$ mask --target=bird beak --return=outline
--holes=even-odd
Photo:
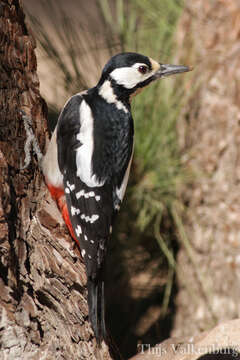
[[[159,63],[160,67],[156,72],[154,75],[155,79],[162,78],[176,74],[191,71],[192,69],[191,67],[180,65],[161,64],[160,64]]]

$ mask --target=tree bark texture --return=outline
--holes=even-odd
[[[185,160],[194,173],[193,185],[186,190],[188,205],[186,215],[187,221],[181,237],[185,241],[178,257],[178,265],[182,270],[178,277],[179,291],[177,298],[177,312],[173,336],[192,335],[202,330],[212,328],[214,324],[226,319],[232,319],[240,317],[240,196],[240,97],[240,3],[234,0],[224,1],[219,0],[213,1],[194,0],[186,2],[186,7],[179,25],[178,37],[180,57],[187,63],[196,67],[192,73],[192,80],[187,89],[189,100],[185,110],[186,115],[179,125],[181,143],[186,153]]]
[[[0,337],[0,359],[39,359],[111,359],[107,347],[97,348],[91,327],[87,320],[88,312],[85,286],[86,282],[85,269],[78,250],[73,244],[59,212],[47,191],[41,174],[36,156],[31,152],[31,162],[27,168],[21,169],[28,153],[27,148],[32,146],[32,135],[24,124],[20,109],[31,117],[33,130],[43,152],[47,137],[46,114],[46,106],[40,95],[36,59],[34,52],[35,42],[30,30],[25,23],[21,0],[0,0],[0,6],[0,126]]]

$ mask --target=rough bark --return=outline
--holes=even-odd
[[[32,128],[43,152],[47,136],[45,104],[39,93],[39,83],[36,71],[35,41],[24,21],[24,16],[21,0],[0,0],[0,108],[0,267],[0,350],[0,359],[69,359],[82,359],[111,358],[105,345],[100,350],[96,345],[91,327],[87,320],[88,312],[85,283],[86,283],[85,270],[78,251],[74,246],[56,206],[49,196],[44,184],[37,158],[31,151],[31,164],[25,169],[20,169],[25,160],[27,149],[26,145],[31,139],[31,134],[26,129],[19,109],[23,109],[32,119]]]
[[[187,251],[184,245],[178,256],[178,265],[185,271],[180,273],[178,278],[179,290],[177,298],[177,312],[173,336],[190,335],[211,328],[214,324],[226,319],[233,319],[240,316],[239,296],[240,292],[239,272],[240,268],[240,196],[240,124],[239,93],[240,59],[239,55],[240,25],[240,7],[239,2],[234,0],[224,1],[219,0],[213,1],[194,0],[188,2],[179,26],[180,57],[184,59],[185,63],[192,64],[195,68],[192,74],[192,81],[188,85],[187,92],[189,99],[186,109],[187,115],[179,125],[182,145],[186,153],[185,159],[195,174],[193,186],[187,189],[188,209],[186,215],[187,220],[185,228],[190,245]]]

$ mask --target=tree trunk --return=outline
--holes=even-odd
[[[211,1],[194,0],[188,1],[179,28],[180,55],[186,63],[194,66],[192,81],[188,85],[189,102],[185,112],[189,115],[179,125],[182,144],[187,152],[185,158],[195,174],[193,186],[187,189],[188,210],[185,231],[181,230],[181,237],[184,243],[178,258],[179,267],[183,269],[178,277],[179,291],[177,298],[177,314],[173,336],[190,335],[211,328],[222,320],[240,317],[240,308],[239,304],[240,288],[239,276],[240,266],[240,125],[239,93],[240,63],[239,51],[240,29],[240,7],[239,2],[234,0],[224,1],[219,0]]]
[[[107,346],[103,345],[101,349],[97,347],[90,324],[88,322],[88,309],[86,297],[86,282],[85,269],[78,250],[73,244],[56,206],[49,196],[40,171],[37,158],[32,151],[36,145],[31,132],[31,128],[43,152],[47,136],[46,115],[46,106],[39,92],[39,84],[36,71],[35,42],[29,29],[25,24],[21,0],[0,0],[0,35],[1,43],[0,99],[1,103],[0,122],[0,273],[1,359],[55,359],[94,359],[99,358],[110,359]],[[23,119],[20,110],[24,110],[32,120],[31,127]],[[21,166],[30,160],[29,166],[23,170]]]

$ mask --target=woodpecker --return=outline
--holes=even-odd
[[[149,57],[140,54],[128,52],[114,55],[103,69],[101,77],[97,85],[89,90],[76,94],[69,99],[61,111],[56,128],[53,134],[46,154],[43,160],[42,166],[46,184],[54,200],[56,201],[72,237],[78,245],[86,266],[89,310],[89,318],[98,343],[106,339],[104,296],[104,273],[105,261],[108,243],[111,235],[113,222],[123,200],[128,180],[133,154],[134,132],[133,118],[131,112],[131,98],[155,80],[175,74],[189,71],[190,67],[158,63]]]

